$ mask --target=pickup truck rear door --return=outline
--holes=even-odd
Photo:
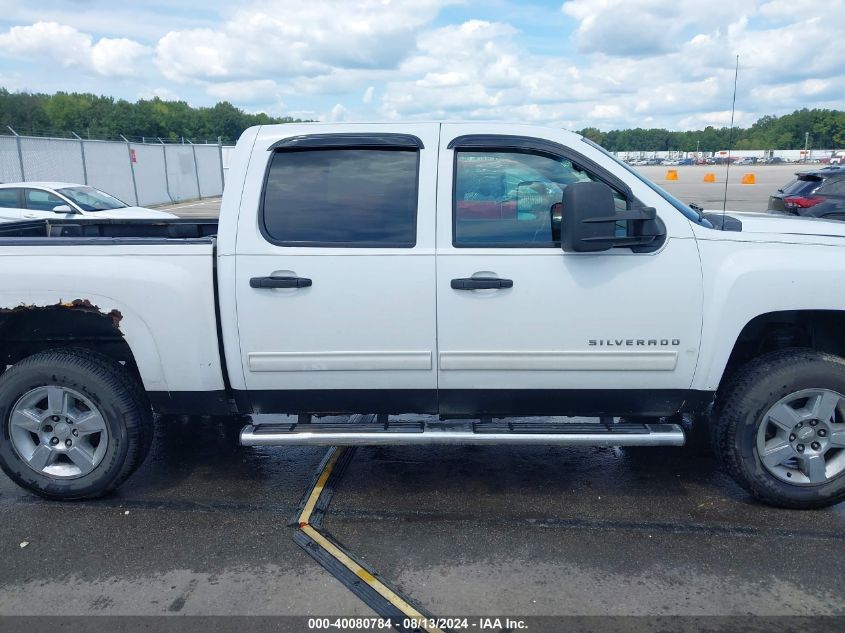
[[[631,201],[630,174],[611,174],[564,145],[573,135],[562,135],[560,142],[521,136],[526,128],[518,127],[503,135],[501,126],[472,124],[442,124],[439,164],[437,264],[439,397],[442,414],[577,414],[634,411],[667,412],[684,400],[696,364],[701,325],[702,280],[698,251],[687,219],[666,204],[657,210],[666,222],[668,239],[657,252],[635,253],[629,247],[593,254],[571,254],[561,251],[559,234],[562,193],[567,185],[581,180],[602,180],[616,187],[617,208],[624,209]],[[637,181],[641,195],[655,193]]]
[[[290,411],[436,411],[436,334],[434,235],[439,125],[435,124],[390,125],[342,127],[283,125],[287,137],[258,134],[246,177],[237,245],[236,296],[241,357],[246,391],[238,396],[255,410]]]

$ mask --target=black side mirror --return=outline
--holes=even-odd
[[[562,203],[563,207],[561,228],[562,247],[565,252],[594,252],[608,250],[614,246],[613,239],[616,233],[616,212],[612,189],[606,184],[599,182],[579,182],[568,185],[564,191]]]
[[[564,191],[561,230],[561,245],[564,252],[594,252],[605,251],[615,247],[630,247],[635,252],[646,252],[657,250],[666,238],[665,226],[652,207],[639,207],[620,212],[616,210],[612,188],[603,182],[579,182],[568,185]],[[625,236],[617,236],[617,223],[621,221],[626,221],[628,226]]]

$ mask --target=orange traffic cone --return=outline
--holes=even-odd
[[[671,180],[675,181],[678,180],[678,171],[674,169],[671,169],[667,171],[666,176],[666,180]]]
[[[715,173],[709,172],[704,174],[703,182],[714,183],[716,182],[716,178]]]
[[[747,173],[742,176],[741,184],[746,185],[751,185],[756,184],[756,178],[754,173]]]

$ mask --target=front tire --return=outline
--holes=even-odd
[[[148,452],[153,433],[151,409],[138,382],[123,366],[106,356],[82,349],[62,349],[38,353],[17,363],[0,377],[0,465],[5,473],[21,487],[46,498],[62,500],[88,499],[100,496],[117,488],[139,467]]]
[[[799,509],[822,508],[845,500],[845,359],[813,350],[793,349],[769,353],[754,360],[738,370],[720,398],[714,435],[717,456],[724,467],[740,485],[761,501],[779,507]]]

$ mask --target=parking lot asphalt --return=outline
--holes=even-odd
[[[712,460],[678,448],[654,449],[522,447],[359,447],[337,485],[324,525],[345,548],[434,615],[588,616],[845,615],[845,552],[842,547],[845,506],[810,512],[778,510],[758,504],[717,469]],[[72,503],[47,502],[31,496],[0,476],[0,614],[125,615],[372,615],[372,611],[293,543],[290,522],[326,449],[317,448],[243,448],[236,446],[234,425],[198,420],[170,420],[160,424],[150,459],[118,492],[103,500]],[[559,630],[551,622],[532,630]]]
[[[215,218],[219,216],[221,197],[214,197],[171,204],[155,206],[157,209],[170,212],[182,218],[196,218],[200,219],[209,218]]]
[[[766,212],[769,196],[794,178],[795,172],[806,171],[821,165],[786,164],[784,165],[733,165],[728,172],[725,165],[683,166],[647,166],[635,168],[641,173],[686,203],[694,202],[708,210],[722,210],[725,193],[725,182],[728,181],[726,210]],[[742,178],[746,173],[754,176],[755,184],[741,184]],[[678,180],[667,180],[668,170],[676,170]],[[704,176],[709,173],[714,174],[715,182],[704,182]]]
[[[726,171],[725,166],[658,166],[636,167],[638,171],[686,203],[694,202],[709,210],[722,209],[725,187]],[[766,211],[769,196],[792,179],[796,171],[805,171],[814,167],[806,165],[731,166],[728,176],[727,209],[737,211]],[[197,218],[218,217],[221,198],[209,198],[200,200],[156,207],[185,218]],[[742,176],[750,173],[754,175],[757,184],[741,185]],[[677,171],[678,180],[669,180],[665,177],[670,169]],[[703,182],[706,173],[713,173],[716,179],[714,183]]]

